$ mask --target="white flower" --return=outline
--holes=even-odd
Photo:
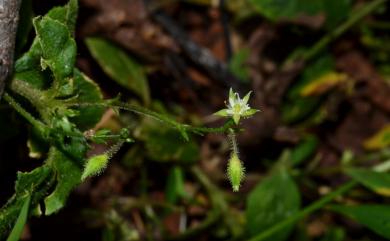
[[[242,117],[246,118],[251,116],[257,112],[258,110],[254,109],[251,109],[249,105],[247,104],[249,100],[251,92],[248,92],[243,99],[241,99],[238,93],[234,93],[232,89],[230,89],[229,94],[229,100],[227,105],[227,109],[223,109],[215,113],[215,115],[226,117],[228,116],[233,118],[235,124],[239,124],[240,118]]]

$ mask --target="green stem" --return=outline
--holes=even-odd
[[[292,224],[311,213],[321,208],[326,204],[330,202],[342,194],[348,191],[357,185],[357,182],[353,181],[349,181],[334,191],[308,206],[299,212],[293,215],[281,222],[275,225],[247,241],[259,241],[264,240],[270,237],[274,234],[282,230],[286,227]]]
[[[126,103],[113,104],[108,102],[90,103],[85,102],[83,103],[73,103],[70,105],[85,106],[101,106],[120,109],[132,112],[136,114],[145,116],[157,120],[177,129],[182,132],[191,132],[196,134],[213,133],[224,133],[234,125],[234,123],[232,120],[228,120],[223,126],[215,128],[201,127],[194,127],[186,124],[182,124],[167,116],[153,111],[143,107]]]
[[[309,60],[320,52],[332,41],[337,38],[344,33],[351,27],[361,20],[363,18],[374,11],[388,0],[375,0],[368,3],[357,10],[350,16],[348,20],[347,20],[322,38],[313,46],[306,52],[301,56],[304,61],[308,61]]]
[[[47,103],[46,102],[44,96],[44,92],[35,88],[35,87],[31,86],[28,82],[16,79],[13,79],[10,85],[10,89],[14,92],[24,97],[32,103],[38,110],[41,109],[45,109]]]
[[[4,100],[6,100],[10,106],[11,106],[31,124],[36,128],[42,133],[48,133],[48,127],[40,121],[35,118],[28,112],[10,95],[6,92],[5,92],[3,98],[4,96]]]

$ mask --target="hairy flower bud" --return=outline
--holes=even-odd
[[[242,180],[244,177],[244,173],[245,169],[242,164],[237,154],[235,153],[234,152],[228,162],[227,173],[228,177],[232,185],[233,191],[235,192],[239,191],[240,184]]]

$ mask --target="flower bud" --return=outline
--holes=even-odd
[[[230,159],[229,159],[227,171],[228,177],[232,185],[233,191],[235,192],[239,191],[240,184],[242,180],[244,177],[244,173],[245,169],[242,164],[242,163],[239,159],[237,154],[235,153],[233,153]]]
[[[92,157],[87,160],[84,170],[81,177],[81,180],[85,180],[86,178],[100,174],[106,167],[109,159],[109,155],[106,153],[98,155]]]

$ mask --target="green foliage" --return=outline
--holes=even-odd
[[[30,207],[35,207],[46,194],[51,185],[52,175],[52,170],[45,165],[40,167],[39,167],[28,173],[24,173],[18,172],[17,179],[15,185],[15,193],[13,197],[6,203],[0,211],[0,238],[4,239],[11,227],[15,222],[23,206],[27,199],[31,199],[30,203]]]
[[[87,38],[86,43],[93,57],[94,57],[106,74],[119,84],[124,87],[132,91],[136,94],[141,97],[145,104],[149,104],[150,100],[150,96],[148,82],[147,82],[145,69],[135,60],[117,46],[110,42],[104,39],[100,38]]]
[[[47,162],[54,171],[55,173],[56,183],[57,183],[53,192],[45,198],[45,215],[49,215],[56,212],[62,208],[65,204],[68,197],[73,188],[77,186],[80,182],[81,174],[81,168],[78,163],[71,159],[55,148],[53,147],[49,152]]]
[[[321,96],[302,96],[301,91],[308,85],[314,81],[318,80],[318,78],[328,73],[334,69],[334,61],[332,57],[328,55],[324,55],[308,66],[304,70],[301,77],[287,93],[287,101],[284,102],[282,108],[282,117],[285,123],[294,123],[302,120],[313,114],[320,104],[321,102]]]
[[[172,129],[166,128],[161,128],[160,123],[155,121],[149,120],[144,120],[143,127],[140,138],[145,141],[145,147],[147,151],[147,156],[153,160],[162,161],[182,161],[188,163],[192,163],[198,160],[199,150],[197,145],[194,140],[189,140],[183,144],[183,137],[176,131]]]
[[[309,135],[304,138],[301,141],[291,152],[291,161],[293,165],[298,165],[304,161],[312,155],[315,151],[318,145],[318,139],[313,135]]]
[[[248,82],[249,80],[249,69],[247,65],[246,67],[246,63],[248,59],[250,54],[250,50],[247,48],[243,48],[235,53],[229,63],[229,68],[236,77],[237,77],[244,82]]]
[[[10,234],[7,239],[7,241],[18,241],[20,238],[22,234],[24,226],[27,220],[28,216],[29,207],[31,199],[31,196],[28,196],[25,201],[21,209],[20,213],[14,226]]]
[[[246,211],[247,228],[249,236],[254,236],[264,231],[298,212],[300,208],[300,194],[296,185],[285,169],[281,168],[272,173],[258,184],[251,192],[248,197]],[[290,224],[283,229],[264,240],[282,241],[287,239],[292,230],[294,225]]]
[[[379,194],[386,196],[390,196],[390,175],[389,173],[377,172],[364,169],[360,168],[347,168],[346,173],[354,179],[362,184],[368,188]]]
[[[350,0],[314,0],[316,1],[308,0],[250,0],[250,1],[258,12],[269,19],[274,21],[281,20],[290,19],[294,19],[304,15],[312,16],[317,14],[324,13],[326,17],[328,27],[335,27],[342,20],[348,16],[350,9]]]
[[[335,205],[330,208],[337,212],[349,217],[353,219],[357,222],[367,227],[376,233],[386,238],[386,239],[390,239],[390,207],[387,205],[365,205],[349,206]]]
[[[178,166],[174,166],[171,170],[167,180],[165,191],[166,199],[169,203],[175,204],[178,200],[179,198],[184,196],[185,195],[184,184],[184,174],[182,169]]]

